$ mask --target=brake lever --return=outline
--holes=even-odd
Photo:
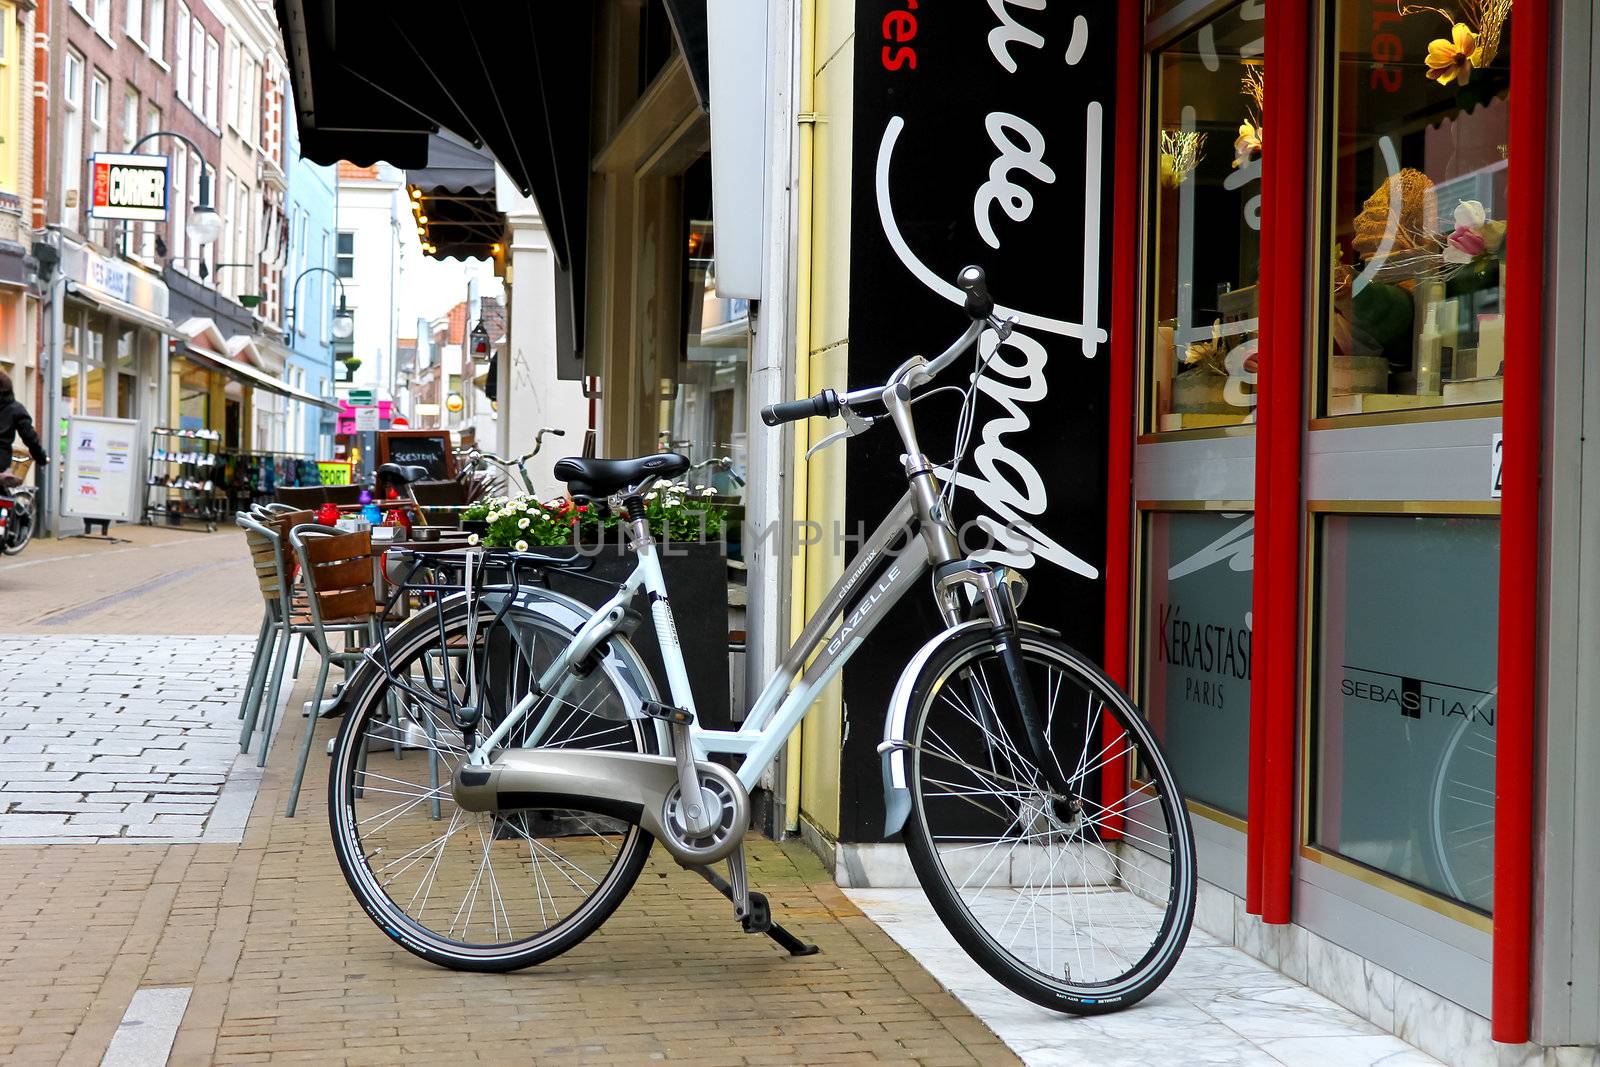
[[[847,425],[844,429],[831,433],[809,448],[805,458],[809,460],[813,455],[839,440],[860,435],[873,427],[886,416],[862,416],[847,406],[841,406],[841,416]]]

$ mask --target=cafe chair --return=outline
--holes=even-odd
[[[330,666],[339,665],[348,677],[364,656],[365,648],[379,642],[382,609],[376,595],[371,531],[348,533],[329,527],[302,522],[290,531],[289,537],[306,593],[310,624],[303,631],[321,659],[313,698],[308,704],[309,715],[285,814],[293,818],[326,692]],[[353,634],[359,636],[353,647],[339,647],[334,638]]]
[[[295,621],[292,605],[291,568],[286,565],[281,529],[268,517],[241,512],[236,515],[236,524],[243,529],[263,602],[263,613],[246,688],[241,704],[240,717],[243,722],[240,737],[241,752],[247,752],[264,703],[267,710],[263,741],[257,764],[264,763],[268,738],[280,691],[283,672]]]

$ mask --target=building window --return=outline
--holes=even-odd
[[[125,32],[131,37],[140,43],[144,43],[143,10],[143,0],[125,0]]]
[[[165,53],[166,22],[165,15],[165,0],[148,0],[149,16],[148,36],[145,43],[151,58],[160,61],[164,59]]]
[[[338,235],[337,257],[336,270],[339,277],[347,279],[353,278],[354,272],[354,233],[350,231],[340,231]]]
[[[188,92],[187,103],[196,114],[203,114],[204,89],[205,51],[206,34],[203,26],[198,18],[192,18],[190,25],[190,76],[188,80]]]
[[[218,76],[219,48],[217,39],[207,36],[205,46],[205,55],[204,116],[207,122],[216,129],[218,125]]]
[[[1248,510],[1147,510],[1144,523],[1140,703],[1191,799],[1241,821],[1246,815],[1252,666],[1250,621],[1253,572],[1254,514]]]
[[[107,129],[109,94],[109,80],[97,71],[92,77],[90,85],[89,116],[91,126],[92,148],[93,152],[104,152],[107,148]]]
[[[191,43],[191,19],[187,6],[180,2],[176,7],[175,30],[175,80],[176,94],[179,99],[188,102],[191,71],[190,55]]]
[[[1318,528],[1316,681],[1313,692],[1311,845],[1488,913],[1492,903],[1499,523],[1493,516],[1322,514]]]
[[[227,122],[237,128],[240,97],[239,88],[240,64],[240,48],[237,41],[231,39],[228,43],[226,78],[225,84],[226,88],[225,113]]]
[[[84,87],[84,62],[80,55],[69,49],[65,54],[63,69],[63,116],[61,154],[62,221],[69,228],[77,229],[80,209],[79,202],[82,178],[83,149],[82,102]]]
[[[1334,160],[1327,226],[1333,248],[1324,258],[1330,330],[1320,363],[1319,414],[1330,416],[1402,411],[1501,401],[1505,333],[1503,283],[1510,69],[1509,4],[1477,4],[1479,24],[1452,24],[1433,8],[1414,6],[1378,12],[1371,3],[1337,4],[1337,55],[1329,158]]]
[[[140,254],[144,259],[152,261],[156,258],[155,240],[156,236],[156,222],[141,222],[139,226],[140,238]],[[145,115],[144,135],[148,136],[161,130],[162,114],[160,107],[148,103]],[[181,188],[177,181],[177,162],[182,153],[173,153],[171,165],[173,170],[170,176],[172,190]],[[169,196],[173,201],[178,198],[169,191]]]
[[[111,0],[93,0],[93,9],[92,21],[95,28],[102,36],[109,38],[111,31]]]
[[[1260,259],[1260,138],[1263,74],[1260,46],[1264,13],[1260,4],[1238,4],[1153,55],[1154,113],[1150,146],[1153,256],[1150,286],[1154,328],[1146,340],[1149,353],[1147,431],[1158,432],[1238,424],[1255,420],[1258,318],[1257,293]]]
[[[172,157],[171,190],[172,207],[167,224],[167,239],[173,263],[180,270],[190,273],[191,267],[185,260],[186,250],[186,234],[185,229],[188,213],[188,205],[186,193],[188,186],[188,162],[190,154],[186,147],[178,146]]]
[[[20,108],[19,64],[15,52],[21,29],[15,5],[4,1],[0,6],[0,189],[12,192],[19,191],[18,149]]]
[[[139,93],[131,86],[125,87],[121,124],[122,144],[122,152],[131,152],[134,144],[139,139]]]
[[[332,306],[329,297],[329,291],[332,281],[326,273],[317,272],[319,298],[316,310],[319,342],[323,345],[328,344],[330,339],[330,317],[329,310]],[[323,230],[320,236],[320,249],[318,265],[324,266],[328,265],[329,242],[329,231]],[[347,276],[341,271],[339,277]]]

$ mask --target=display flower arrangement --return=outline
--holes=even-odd
[[[1263,133],[1265,90],[1264,71],[1258,66],[1250,66],[1241,80],[1241,92],[1250,102],[1246,107],[1244,120],[1239,127],[1239,134],[1234,143],[1235,156],[1231,167],[1237,169],[1260,157],[1263,150]]]
[[[1176,189],[1193,174],[1203,156],[1206,134],[1194,131],[1162,130],[1160,134],[1159,167],[1160,182],[1165,188]]]
[[[1512,0],[1458,0],[1455,11],[1428,5],[1405,5],[1400,9],[1402,15],[1427,12],[1441,17],[1450,27],[1450,37],[1431,40],[1425,62],[1428,68],[1427,77],[1444,86],[1454,83],[1460,86],[1468,85],[1473,70],[1486,68],[1497,55],[1501,36],[1512,7]]]
[[[595,507],[565,499],[543,503],[531,495],[491,498],[465,508],[460,516],[474,530],[468,543],[526,551],[535,547],[562,546],[604,540],[621,525],[621,516],[614,511],[602,515]],[[712,499],[713,490],[702,485],[693,489],[670,482],[649,493],[645,499],[645,511],[652,535],[661,542],[719,541],[726,526],[729,507]]]

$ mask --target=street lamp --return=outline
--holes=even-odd
[[[314,273],[325,273],[333,277],[339,291],[339,302],[331,321],[331,331],[334,338],[340,341],[348,340],[354,333],[353,313],[347,302],[347,296],[342,277],[332,269],[322,266],[313,266],[307,268],[298,275],[291,286],[290,303],[286,316],[285,342],[292,345],[299,283],[307,276]]]
[[[160,137],[170,137],[185,144],[200,160],[198,202],[190,213],[185,229],[189,241],[195,246],[202,247],[212,244],[219,238],[224,227],[224,220],[211,204],[211,181],[206,168],[204,154],[190,138],[174,131],[158,130],[147,134],[135,141],[128,151],[131,155],[137,153],[140,146],[153,139]]]

